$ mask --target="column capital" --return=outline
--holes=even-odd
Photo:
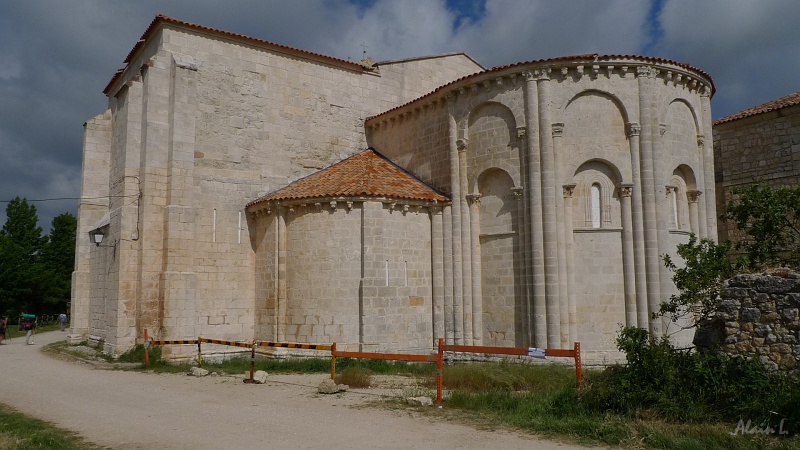
[[[699,199],[700,195],[702,195],[702,192],[698,190],[691,190],[687,191],[687,199],[689,203],[696,203]]]
[[[660,123],[659,126],[659,132],[661,136],[665,135],[666,131],[667,131],[668,127],[666,123]]]
[[[566,198],[571,198],[574,194],[577,184],[573,183],[569,184],[566,184],[562,186],[563,192],[563,197]]]
[[[636,69],[636,76],[639,77],[643,77],[652,78],[656,75],[655,69],[651,66],[646,65],[642,66],[637,66]]]
[[[519,200],[518,201],[523,199],[523,196],[524,188],[520,187],[513,187],[509,190],[511,190],[512,196],[515,200]]]
[[[562,137],[563,133],[564,124],[562,123],[553,123],[552,126],[552,133],[553,137]]]
[[[705,144],[705,136],[703,135],[697,135],[697,144],[699,148],[704,148]]]
[[[540,69],[524,71],[523,75],[527,81],[538,80],[549,80],[550,78],[551,68],[543,68],[545,69]]]
[[[634,185],[631,183],[623,183],[619,185],[620,193],[621,197],[631,197],[632,195]]]
[[[630,122],[626,123],[626,132],[628,136],[628,137],[635,136],[639,136],[641,132],[641,125],[637,122]]]
[[[461,138],[463,139],[458,139],[456,142],[457,148],[459,152],[463,152],[466,151],[468,144],[468,139],[466,138]]]
[[[478,193],[472,193],[474,194],[470,194],[466,195],[467,201],[468,201],[470,205],[480,206],[480,200],[482,196],[482,194]]]
[[[667,195],[674,194],[676,191],[677,193],[677,186],[671,185],[666,185],[665,187],[666,193]]]
[[[527,127],[525,126],[520,126],[516,128],[517,133],[517,137],[520,139],[524,138],[527,134]]]
[[[527,81],[531,82],[536,80],[537,78],[534,72],[530,70],[526,70],[522,72],[522,77]]]

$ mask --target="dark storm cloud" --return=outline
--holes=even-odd
[[[297,1],[229,0],[117,1],[91,0],[62,1],[42,0],[15,0],[0,2],[0,201],[20,195],[33,200],[79,196],[83,123],[106,109],[106,99],[101,91],[157,13],[340,58],[360,60],[365,45],[368,56],[382,60],[463,50],[486,67],[549,57],[585,53],[644,53],[688,63],[712,74],[718,90],[712,104],[715,119],[799,90],[795,75],[800,67],[800,41],[792,23],[800,14],[800,3],[793,0],[660,0],[656,3],[638,0],[569,1],[525,0],[313,0]],[[63,212],[76,213],[77,200],[36,203],[42,224],[46,229],[54,216]],[[0,222],[4,222],[5,204],[0,204]]]

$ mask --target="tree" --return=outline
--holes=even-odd
[[[53,219],[48,242],[43,247],[41,253],[41,261],[43,270],[46,275],[44,286],[47,294],[46,300],[51,310],[64,311],[71,295],[71,279],[74,268],[76,241],[77,219],[69,213],[63,213]]]
[[[735,247],[746,251],[745,264],[753,269],[772,264],[784,264],[800,268],[800,186],[792,188],[772,188],[755,183],[746,187],[734,190],[734,198],[729,204],[723,218],[734,222],[739,230],[745,231],[746,235]]]
[[[47,237],[42,237],[42,229],[38,225],[38,217],[35,206],[28,204],[27,200],[17,197],[8,204],[6,211],[6,222],[0,232],[0,313],[15,314],[23,310],[32,308],[41,302],[43,297],[41,286],[43,275],[38,264],[39,252],[47,241]]]
[[[735,274],[735,267],[731,263],[728,256],[731,246],[730,242],[717,243],[709,239],[701,239],[699,242],[693,233],[687,243],[678,245],[677,252],[684,262],[683,267],[678,267],[667,254],[663,256],[665,266],[674,273],[673,280],[678,292],[670,297],[669,301],[663,302],[657,315],[669,315],[674,322],[680,317],[690,314],[692,325],[696,325],[700,321],[711,318],[719,305],[719,295],[723,281]]]

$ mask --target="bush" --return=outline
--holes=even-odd
[[[673,348],[667,338],[656,338],[646,330],[635,328],[622,328],[617,340],[617,347],[626,354],[627,365],[612,366],[602,372],[588,376],[580,397],[586,407],[596,411],[609,410],[629,415],[653,415],[668,420],[684,422],[735,422],[743,418],[758,423],[768,420],[774,423],[785,417],[787,423],[797,424],[800,419],[800,398],[797,381],[776,373],[771,373],[756,360],[713,353],[691,353]]]
[[[144,364],[145,347],[141,344],[139,344],[119,356],[118,361],[134,363],[140,363]],[[162,350],[161,346],[151,346],[149,349],[149,357],[150,363],[160,362],[161,358]]]

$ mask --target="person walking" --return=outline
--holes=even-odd
[[[34,314],[22,314],[22,320],[21,327],[23,331],[26,331],[26,345],[33,345],[36,325],[35,316]]]
[[[7,321],[6,317],[4,317],[0,316],[0,345],[5,345],[4,341],[6,338]]]
[[[60,327],[62,332],[66,330],[65,329],[67,321],[67,317],[66,313],[62,312],[59,316]]]

